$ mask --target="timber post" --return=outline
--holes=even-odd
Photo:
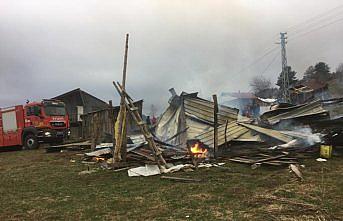
[[[214,107],[213,115],[214,121],[214,125],[213,123],[214,129],[214,156],[215,160],[217,158],[218,144],[218,106],[217,95],[213,95]]]

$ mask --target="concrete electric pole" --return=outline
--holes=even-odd
[[[287,36],[286,38],[287,33],[285,32],[281,33],[280,34],[280,40],[281,50],[282,68],[282,92],[282,96],[283,102],[290,102],[289,83],[288,71],[287,58],[286,51],[286,47],[287,41],[286,43]]]

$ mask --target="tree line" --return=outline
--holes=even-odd
[[[291,68],[291,66],[287,67],[288,71],[289,89],[295,86],[299,83],[314,80],[320,83],[327,83],[332,80],[336,80],[343,81],[343,63],[339,64],[339,65],[334,72],[331,72],[328,64],[324,62],[319,62],[313,66],[312,65],[307,68],[303,75],[303,78],[299,80],[297,77],[297,72]],[[282,71],[277,80],[276,84],[279,88],[273,86],[272,82],[267,78],[261,75],[253,77],[250,83],[251,88],[254,94],[259,97],[269,98],[272,97],[279,97],[280,93],[283,89],[282,78]]]

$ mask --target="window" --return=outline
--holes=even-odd
[[[33,115],[33,108],[31,107],[26,107],[26,115],[29,116]]]
[[[34,106],[26,107],[26,116],[40,116],[41,114],[41,107],[37,105],[38,106]]]
[[[38,116],[42,115],[41,114],[41,107],[39,106],[33,106],[33,115]]]
[[[84,112],[83,106],[76,106],[77,108],[77,121],[82,121],[81,116],[82,114],[83,116]]]
[[[66,115],[66,111],[65,106],[59,105],[45,105],[45,114],[48,116],[64,116]]]

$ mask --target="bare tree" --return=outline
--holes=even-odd
[[[343,63],[340,63],[337,68],[336,71],[338,73],[343,73]]]
[[[250,85],[252,89],[252,90],[255,94],[259,94],[261,92],[268,89],[271,89],[272,84],[270,80],[271,79],[268,79],[263,76],[260,75],[258,76],[253,77],[251,81],[250,80]]]

